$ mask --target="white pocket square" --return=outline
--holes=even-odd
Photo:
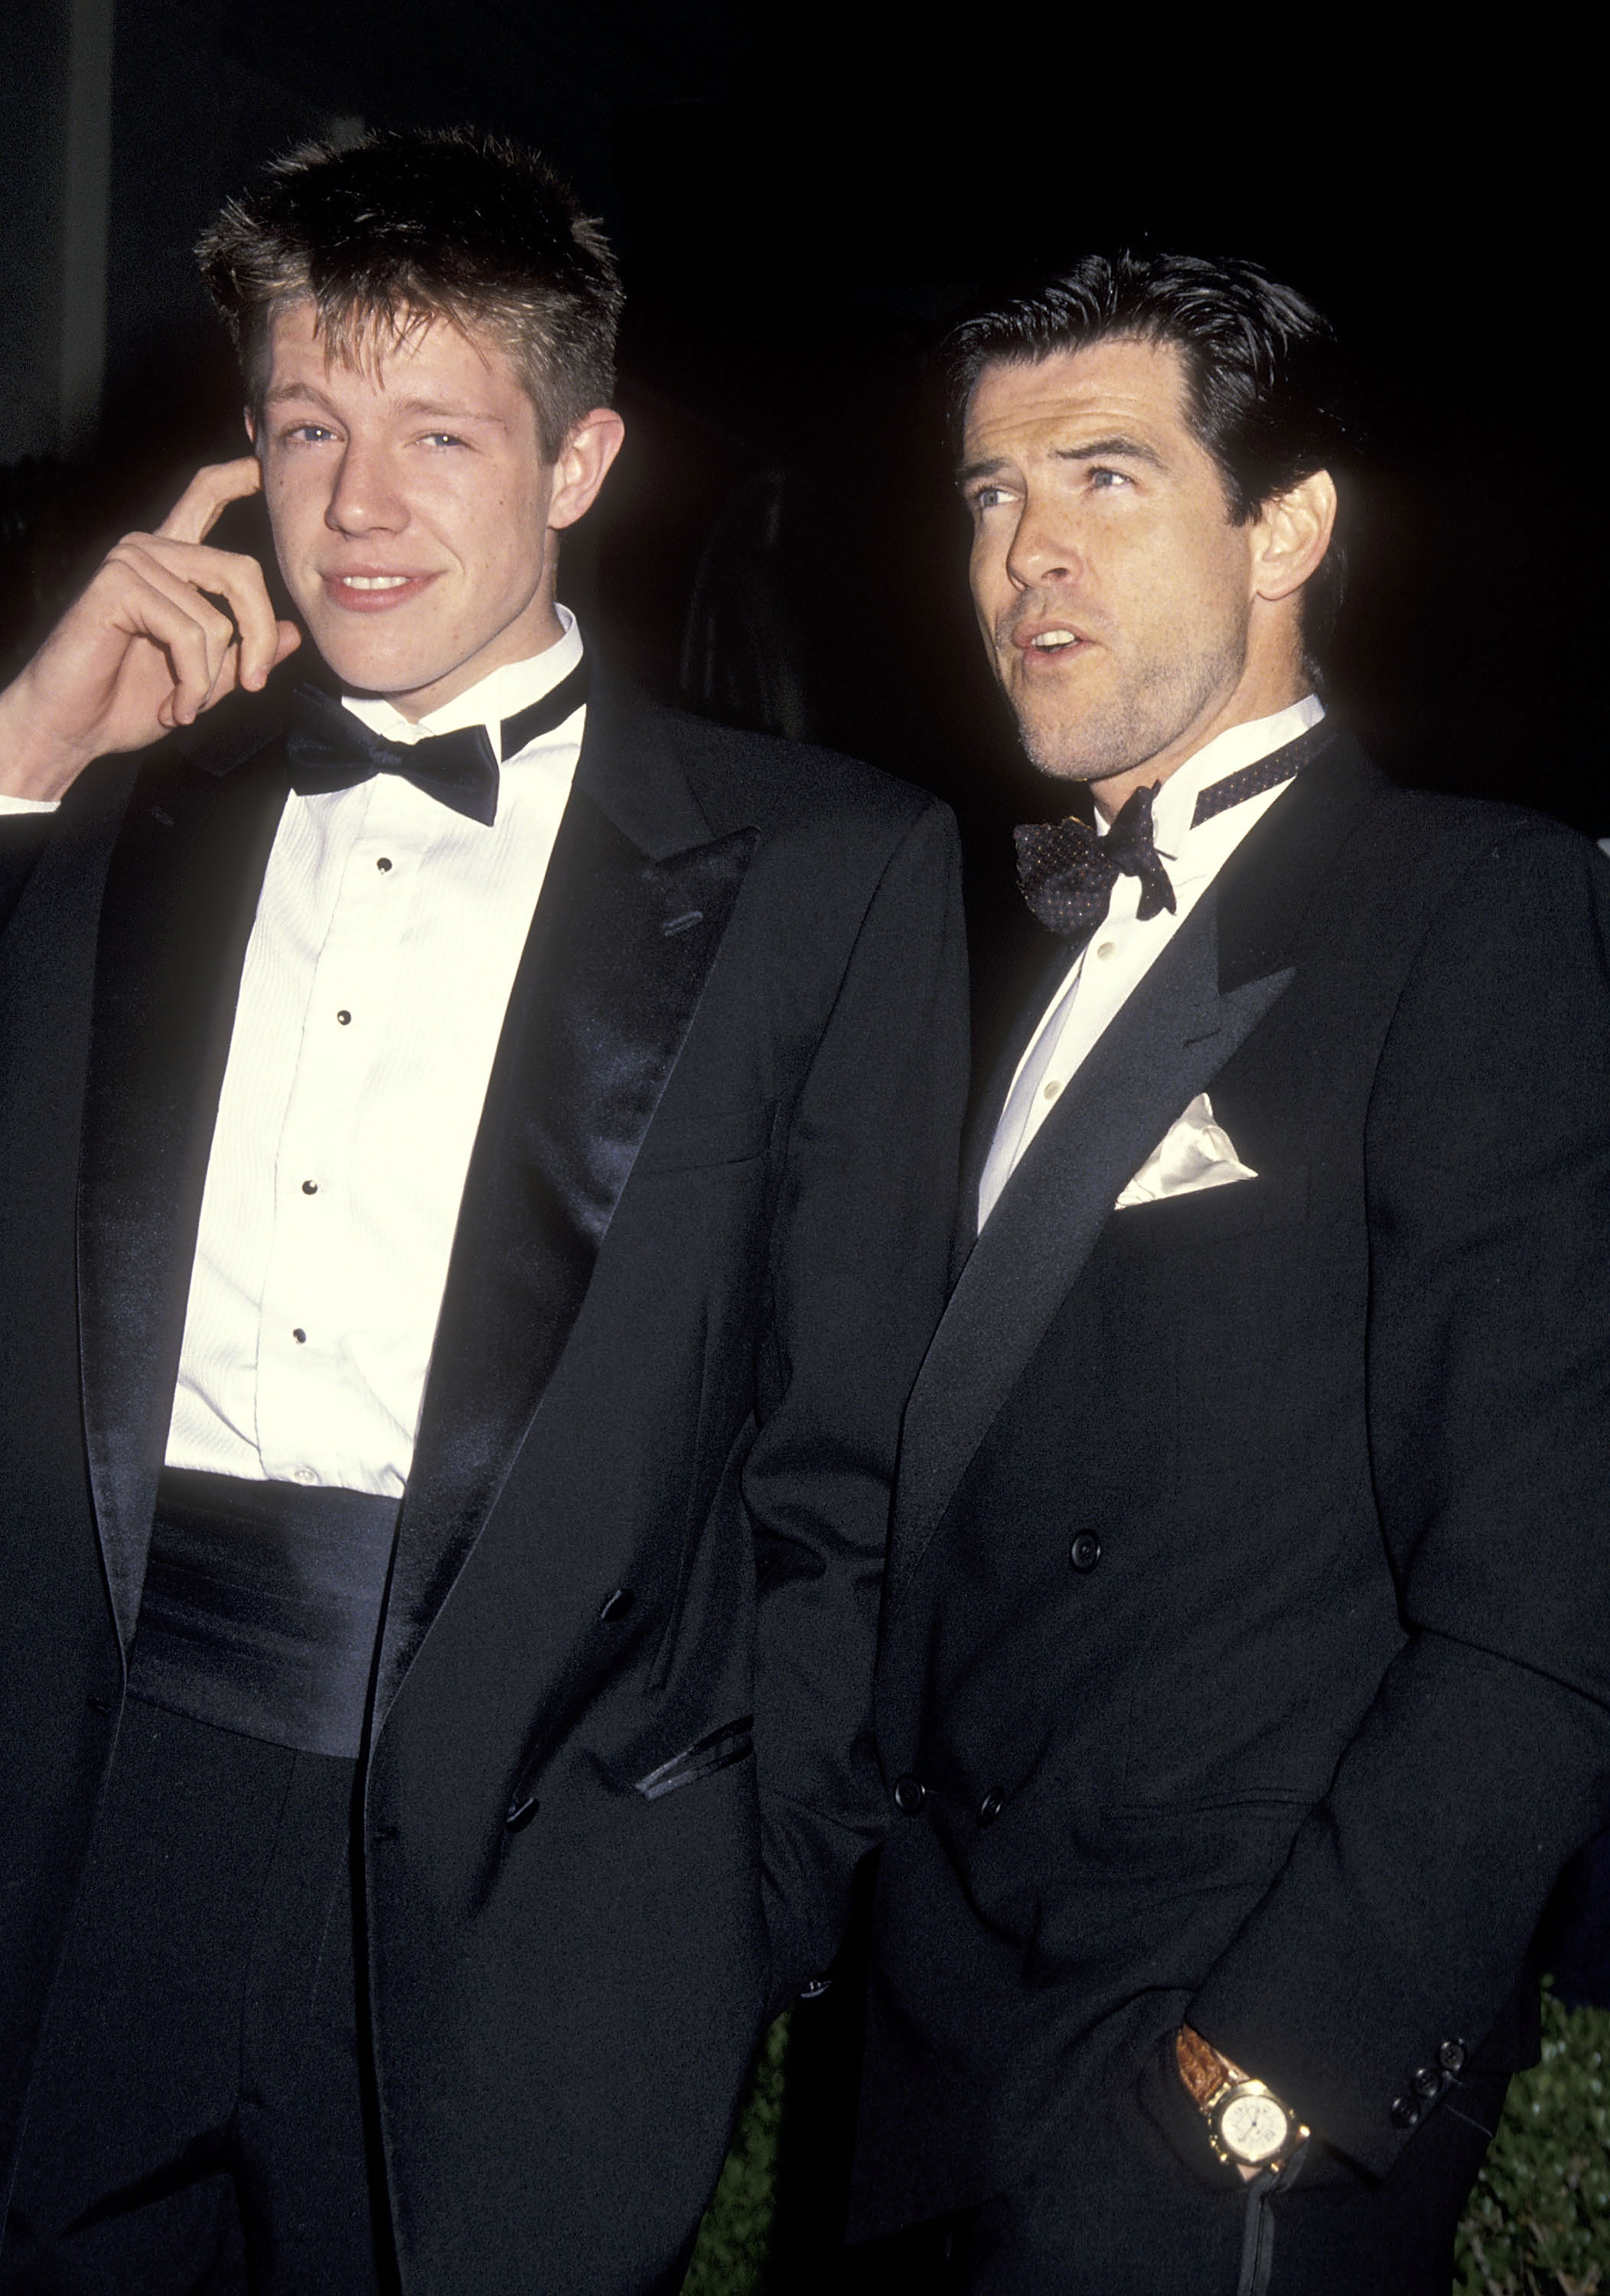
[[[1116,1209],[1122,1210],[1168,1197],[1257,1177],[1256,1173],[1239,1160],[1228,1134],[1214,1121],[1208,1095],[1197,1095],[1116,1199]]]

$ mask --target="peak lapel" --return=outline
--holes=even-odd
[[[81,1367],[88,1469],[113,1609],[126,1652],[133,1636],[174,1391],[207,1161],[232,1032],[241,969],[286,786],[275,756],[238,774],[209,758],[201,771],[167,747],[139,773],[109,870],[101,914],[79,1179],[78,1255]],[[241,753],[264,749],[259,732]]]
[[[1205,1089],[1295,976],[1287,968],[1220,991],[1217,900],[1211,888],[1085,1060],[1013,1174],[968,1258],[923,1366],[906,1414],[890,1562],[890,1609],[898,1603],[966,1468],[1086,1261],[1121,1190],[1194,1095]]]
[[[514,984],[467,1180],[399,1529],[375,1693],[377,1729],[486,1521],[535,1414],[581,1305],[616,1205],[692,1021],[755,847],[754,829],[715,838],[651,718],[596,684],[577,773]]]

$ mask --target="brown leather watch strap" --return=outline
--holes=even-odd
[[[1181,2079],[1198,2107],[1205,2111],[1210,2102],[1236,2075],[1235,2070],[1203,2037],[1188,2025],[1181,2025],[1175,2037],[1176,2058]]]

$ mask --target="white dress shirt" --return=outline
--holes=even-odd
[[[1007,1182],[1067,1083],[1240,842],[1289,784],[1285,783],[1191,826],[1197,797],[1205,788],[1284,747],[1323,717],[1323,705],[1312,695],[1275,714],[1233,726],[1207,743],[1160,784],[1152,808],[1154,840],[1174,891],[1176,906],[1141,922],[1137,914],[1142,890],[1138,877],[1122,875],[1114,888],[1107,917],[1077,955],[1054,994],[1017,1070],[994,1135],[980,1188],[978,1219],[982,1228]],[[1106,835],[1108,824],[1098,818],[1099,832]]]
[[[399,1496],[407,1476],[463,1185],[509,996],[575,771],[585,717],[582,708],[502,767],[494,825],[468,820],[396,775],[381,774],[347,791],[289,799],[270,856],[247,953],[205,1186],[167,1456],[171,1466]],[[347,700],[356,717],[396,742],[485,723],[497,755],[500,722],[540,700],[582,659],[574,619],[560,607],[565,636],[540,656],[501,668],[414,726],[384,701]]]

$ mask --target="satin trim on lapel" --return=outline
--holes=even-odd
[[[743,828],[714,841],[679,775],[683,825],[697,822],[704,841],[692,850],[655,859],[610,816],[616,792],[607,775],[587,773],[584,751],[515,981],[467,1181],[400,1526],[375,1692],[376,1730],[489,1514],[540,1404],[581,1306],[616,1205],[691,1026],[755,848],[757,831]],[[644,776],[674,769],[662,755],[644,758]]]
[[[101,914],[79,1177],[78,1268],[83,1406],[89,1474],[112,1605],[126,1656],[137,1618],[156,1494],[171,1412],[207,1163],[233,1022],[241,970],[287,783],[273,766],[237,775],[212,763],[206,776],[176,758],[170,744],[139,774],[110,866]]]
[[[888,1607],[893,1612],[974,1455],[1086,1261],[1121,1190],[1195,1095],[1205,1089],[1295,976],[1290,967],[1220,993],[1216,888],[1203,899],[1084,1061],[1009,1182],[969,1257],[923,1365],[906,1414],[891,1551]]]

